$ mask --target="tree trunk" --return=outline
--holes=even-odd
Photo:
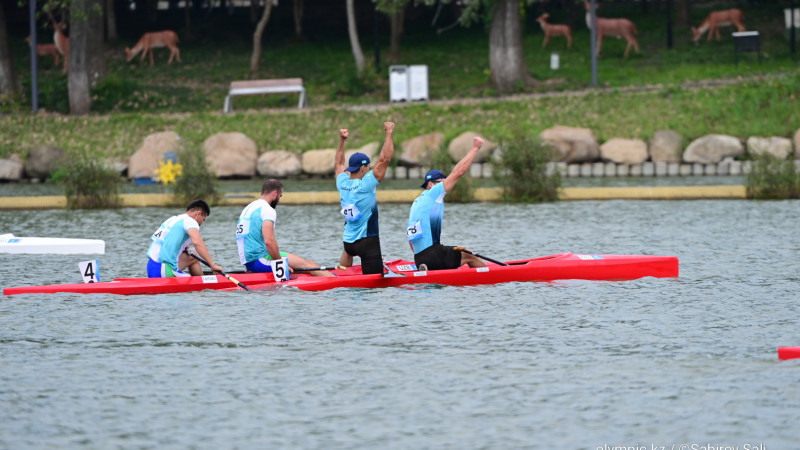
[[[267,0],[263,14],[257,26],[253,36],[253,53],[251,57],[250,70],[252,76],[255,77],[259,70],[261,55],[261,40],[267,23],[270,17],[272,6],[272,0]]]
[[[304,0],[293,0],[293,12],[295,29],[295,33],[296,37],[301,38],[303,34],[303,25],[302,25],[304,10]]]
[[[68,83],[68,93],[70,109],[70,113],[74,115],[85,115],[89,113],[91,108],[91,100],[89,78],[89,59],[87,54],[90,29],[90,23],[88,17],[91,0],[74,0],[71,8],[74,13],[70,15],[73,19],[71,26],[70,41]]]
[[[116,23],[116,14],[114,5],[116,1],[112,0],[105,0],[106,29],[107,37],[108,42],[118,41],[118,35]]]
[[[88,73],[90,86],[93,87],[106,75],[106,65],[104,47],[104,38],[103,31],[104,20],[102,12],[102,8],[103,0],[88,0],[88,21],[87,49]]]
[[[366,66],[365,59],[358,37],[356,26],[355,14],[353,0],[346,0],[346,5],[349,37],[359,77],[363,74]]]
[[[187,1],[186,0],[184,10],[185,28],[186,28],[185,32],[185,36],[188,40],[192,38],[191,27],[191,2]]]
[[[8,39],[6,22],[1,2],[0,5],[0,97],[6,95],[15,95],[18,91],[18,86],[17,77],[13,62]]]
[[[501,94],[515,90],[520,85],[526,87],[534,85],[538,83],[530,74],[524,59],[520,12],[518,0],[499,0],[495,5],[490,30],[489,59],[491,74],[491,81]]]
[[[675,0],[676,14],[676,26],[681,27],[687,27],[691,26],[690,20],[689,5],[689,0]]]
[[[390,42],[389,59],[396,62],[399,58],[400,39],[404,32],[404,15],[405,9],[403,8],[390,15]]]

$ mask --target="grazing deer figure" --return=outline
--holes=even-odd
[[[571,28],[567,25],[559,24],[552,24],[548,23],[549,13],[544,13],[536,19],[541,26],[545,34],[542,46],[544,49],[549,42],[551,36],[566,36],[568,48],[571,48],[572,38]]]
[[[150,56],[150,65],[154,66],[153,48],[167,47],[170,51],[170,56],[167,64],[171,64],[174,58],[181,62],[179,49],[177,45],[178,37],[174,31],[168,30],[163,31],[149,32],[144,34],[133,48],[125,48],[126,56],[126,61],[130,62],[135,56],[141,52],[141,61],[143,62],[148,52]]]
[[[58,67],[60,63],[60,54],[58,50],[54,44],[36,44],[36,52],[37,56],[52,56],[54,60],[54,67]],[[29,35],[26,39],[30,46],[31,42],[31,37]]]
[[[693,40],[697,44],[705,32],[709,32],[707,40],[710,41],[712,37],[716,32],[716,38],[719,42],[720,38],[719,27],[724,26],[736,26],[739,32],[746,31],[742,21],[744,16],[740,9],[732,9],[716,11],[711,12],[697,28],[691,27]]]
[[[639,52],[639,46],[634,36],[638,31],[634,23],[627,19],[621,18],[604,18],[596,17],[596,22],[597,28],[596,32],[597,38],[597,45],[596,54],[599,56],[602,46],[602,41],[604,36],[612,36],[626,39],[627,45],[624,55],[626,59],[632,46],[638,54]],[[585,0],[584,1],[585,7],[587,11],[585,16],[587,26],[591,31],[591,5]]]
[[[67,74],[68,70],[69,39],[64,33],[65,26],[61,23],[57,22],[54,20],[52,21],[54,28],[54,34],[53,38],[55,46],[60,54],[63,56],[63,73]]]

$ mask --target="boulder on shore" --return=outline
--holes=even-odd
[[[142,145],[130,158],[128,162],[128,176],[130,179],[145,178],[154,178],[159,167],[159,161],[163,161],[167,152],[178,153],[182,145],[182,140],[177,133],[170,131],[152,134],[146,137]]]
[[[306,151],[302,154],[301,161],[303,172],[310,175],[328,176],[334,174],[334,162],[336,150],[334,149],[318,149]],[[347,160],[345,160],[345,165],[347,164]]]
[[[487,162],[492,153],[497,147],[497,143],[494,142],[475,132],[468,131],[463,133],[451,140],[448,146],[448,152],[454,162],[457,162],[464,158],[471,148],[475,137],[479,137],[483,138],[483,144],[474,159],[473,163],[482,163]]]
[[[778,159],[783,160],[788,159],[788,158],[792,152],[792,143],[790,139],[781,137],[774,137],[767,137],[769,138],[759,137],[749,137],[746,142],[747,146],[747,150],[749,154],[757,156],[768,154]]]
[[[726,157],[730,157],[735,158],[744,154],[745,150],[741,141],[737,137],[726,135],[711,134],[699,138],[690,143],[683,155],[683,161],[688,163],[715,164],[720,162]]]
[[[648,156],[647,149],[647,145],[643,140],[639,139],[612,138],[600,146],[601,159],[618,164],[625,164],[629,165],[640,164],[647,160]]]
[[[38,145],[30,150],[26,160],[24,169],[26,176],[30,178],[47,179],[59,168],[65,163],[66,153],[63,149],[57,147],[46,145]]]
[[[540,137],[544,143],[548,144],[555,148],[557,152],[554,162],[578,163],[583,162],[594,162],[599,158],[600,152],[597,140],[592,130],[585,128],[562,126],[556,126],[545,130],[540,133]]]
[[[263,153],[257,160],[257,170],[258,174],[266,178],[285,178],[299,175],[302,171],[302,166],[300,157],[295,153],[283,150],[276,150]]]
[[[247,178],[255,176],[258,157],[258,151],[255,142],[243,133],[236,132],[220,133],[211,136],[204,141],[203,146],[207,163],[210,171],[220,178],[233,177],[242,177]]]
[[[424,135],[415,137],[405,141],[401,145],[401,151],[398,160],[398,164],[407,167],[419,167],[429,163],[433,154],[437,151],[442,148],[444,141],[444,134],[435,132]]]
[[[654,134],[649,144],[649,155],[652,162],[680,162],[682,158],[683,146],[682,148],[683,137],[681,134],[672,130],[657,130]]]

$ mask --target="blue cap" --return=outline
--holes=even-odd
[[[370,163],[370,158],[366,154],[359,152],[354,153],[349,159],[349,166],[345,170],[349,172],[354,172],[360,169],[361,166],[366,165]]]
[[[428,171],[421,186],[424,189],[428,181],[433,181],[446,178],[446,176],[442,171],[433,169],[435,170],[432,170]]]

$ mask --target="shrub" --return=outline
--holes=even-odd
[[[208,168],[202,149],[185,146],[178,153],[178,161],[182,166],[182,173],[171,186],[179,205],[187,204],[196,199],[203,199],[212,205],[220,201],[221,195],[216,177]]]
[[[771,155],[763,155],[754,158],[747,179],[746,193],[748,198],[757,199],[777,199],[800,198],[800,173],[796,172],[794,166],[794,161],[779,159]]]
[[[548,173],[547,163],[552,160],[554,149],[538,140],[517,130],[511,138],[500,143],[501,152],[492,159],[493,176],[503,191],[503,200],[510,202],[521,202],[538,203],[558,200],[558,193],[561,183],[561,178],[559,172]]]
[[[92,108],[97,111],[117,111],[121,109],[123,104],[129,100],[134,94],[138,88],[138,82],[127,78],[123,78],[116,74],[111,73],[102,78],[92,90],[93,103]]]
[[[69,163],[55,172],[51,177],[52,181],[63,182],[68,209],[86,209],[117,208],[121,206],[120,187],[122,179],[117,171],[100,160],[85,156],[71,159]]]

